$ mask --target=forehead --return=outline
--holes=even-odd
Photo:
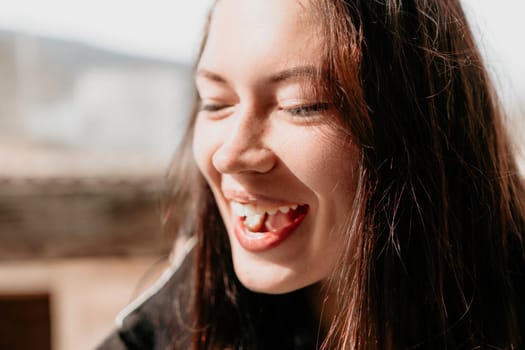
[[[251,67],[277,69],[296,64],[318,65],[319,55],[319,37],[317,27],[313,18],[311,4],[305,0],[219,0],[216,4],[212,16],[207,41],[199,65],[215,71],[234,65],[236,72],[241,73],[243,68]]]

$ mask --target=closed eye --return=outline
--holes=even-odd
[[[325,102],[321,103],[317,103],[309,105],[293,107],[291,108],[284,108],[282,109],[289,113],[293,116],[300,117],[306,117],[318,114],[319,113],[327,110],[331,107],[329,103],[323,103]]]
[[[205,103],[201,103],[200,107],[199,108],[200,111],[213,112],[219,111],[228,107],[229,107],[229,105],[223,104]]]

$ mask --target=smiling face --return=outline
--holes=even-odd
[[[268,293],[284,293],[318,282],[329,276],[338,260],[345,241],[342,229],[350,215],[357,176],[357,149],[344,141],[333,122],[339,117],[328,101],[307,88],[316,82],[316,71],[320,68],[321,47],[315,22],[308,15],[311,7],[306,1],[290,0],[220,0],[216,4],[210,25],[208,38],[196,71],[196,82],[202,104],[195,125],[193,149],[198,166],[211,188],[228,232],[235,271],[240,281],[251,290]]]

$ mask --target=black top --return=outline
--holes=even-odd
[[[193,261],[193,254],[189,253],[184,259],[179,267],[173,270],[172,274],[166,282],[143,302],[122,318],[121,324],[96,350],[142,350],[189,349],[191,337],[191,324],[189,316],[189,280],[191,276]]]
[[[136,307],[131,306],[130,311],[120,318],[120,325],[96,350],[186,350],[191,348],[192,327],[190,294],[193,283],[193,274],[194,256],[193,251],[187,254],[179,266],[167,274],[168,279],[145,298],[143,302],[138,302]],[[243,350],[250,350],[254,347],[258,349],[285,350],[311,350],[317,348],[318,326],[310,310],[305,303],[307,296],[305,289],[281,295],[268,295],[250,292],[244,289],[244,298],[249,298],[251,306],[243,311],[239,310],[240,314],[249,315],[241,321],[251,323],[252,332],[242,335],[249,338],[251,345],[249,349],[244,346]],[[228,322],[229,315],[224,315],[224,322]]]

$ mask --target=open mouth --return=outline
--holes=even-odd
[[[231,202],[231,209],[236,218],[235,234],[244,248],[253,251],[261,251],[274,247],[286,239],[305,218],[309,210],[309,206],[305,204],[301,205],[297,204],[287,205],[276,207],[264,207],[251,204],[245,204],[237,202]]]

